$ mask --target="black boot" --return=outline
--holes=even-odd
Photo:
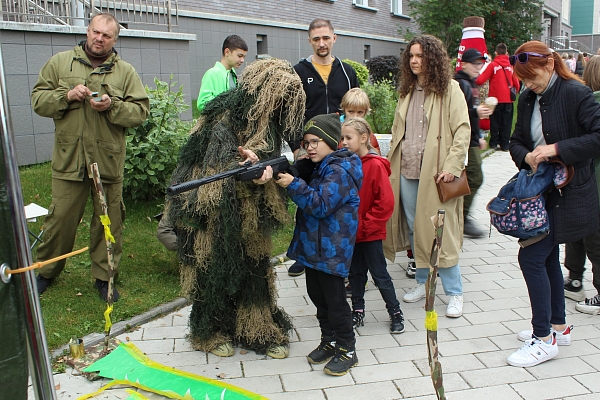
[[[342,376],[346,374],[350,369],[358,364],[358,359],[355,350],[355,345],[349,346],[344,346],[339,343],[339,339],[337,344],[336,342],[335,353],[333,357],[324,367],[324,372],[329,375],[338,376]]]
[[[109,301],[107,300],[108,294],[108,282],[97,279],[96,280],[94,286],[96,287],[99,293],[100,298],[104,301]],[[118,301],[120,297],[119,293],[113,283],[113,302],[117,302]]]
[[[321,364],[327,361],[334,356],[335,352],[335,348],[336,342],[334,336],[322,336],[320,345],[307,356],[308,362],[311,364]]]
[[[49,286],[53,283],[54,279],[55,278],[45,278],[39,274],[36,276],[36,280],[38,293],[40,295],[45,292],[48,287]]]

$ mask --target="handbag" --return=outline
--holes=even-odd
[[[545,204],[545,198],[543,194],[552,183],[556,189],[560,190],[569,183],[574,174],[574,167],[565,165],[560,159],[552,158],[547,162],[540,164],[536,173],[523,169],[510,179],[500,190],[497,196],[491,199],[485,208],[490,214],[490,222],[500,233],[514,237],[519,238],[519,245],[524,248],[545,238],[549,232],[549,222]]]
[[[467,178],[466,169],[463,169],[460,176],[455,178],[452,182],[444,182],[443,180],[437,183],[437,179],[440,173],[440,153],[441,143],[442,121],[443,105],[442,98],[440,98],[440,123],[438,137],[437,173],[434,177],[436,184],[439,199],[443,203],[456,197],[467,195],[471,193]]]
[[[510,94],[510,99],[511,101],[515,101],[517,97],[517,91],[515,87],[510,84],[507,77],[506,72],[503,67],[503,69],[509,90]]]

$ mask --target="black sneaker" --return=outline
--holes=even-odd
[[[324,372],[329,375],[338,376],[342,376],[346,374],[350,369],[358,364],[358,359],[355,350],[336,345],[335,354],[332,359],[328,362],[324,368]]]
[[[589,314],[596,315],[600,313],[600,294],[598,294],[591,298],[587,298],[583,301],[576,304],[575,309],[578,311]]]
[[[391,323],[390,328],[390,332],[394,334],[399,334],[404,332],[405,328],[404,324],[404,320],[402,312],[401,311],[399,312],[394,314],[390,316]]]
[[[410,258],[407,265],[406,272],[406,276],[410,278],[414,279],[416,274],[416,264],[414,260],[414,258]]]
[[[54,279],[55,278],[46,278],[38,274],[36,277],[37,286],[38,294],[40,295],[44,293],[48,287],[49,286],[53,283]]]
[[[364,323],[365,315],[364,311],[353,311],[352,314],[353,328],[356,328],[360,326],[364,326]]]
[[[346,296],[347,298],[351,298],[352,296],[352,291],[350,283],[348,283],[345,287],[346,292]]]
[[[294,263],[288,270],[288,275],[290,276],[297,277],[295,276],[300,276],[305,273],[304,272],[305,267],[302,264],[298,263]]]
[[[107,296],[108,298],[108,282],[97,279],[96,280],[94,285],[98,290],[100,298],[104,301],[108,301]],[[119,300],[120,296],[116,288],[113,283],[113,302],[117,302]]]
[[[310,353],[307,357],[309,364],[321,364],[327,361],[334,356],[335,352],[335,347],[336,341],[322,341],[318,347]]]
[[[585,300],[585,292],[583,289],[582,281],[575,279],[566,279],[564,286],[564,296],[570,299],[574,300],[578,302]]]

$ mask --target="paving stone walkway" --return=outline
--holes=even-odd
[[[399,335],[389,334],[388,316],[379,293],[371,282],[365,295],[367,312],[365,326],[357,330],[357,352],[360,364],[343,377],[326,376],[322,371],[323,366],[310,366],[305,356],[318,345],[320,334],[315,316],[315,310],[306,293],[304,277],[292,278],[287,275],[288,262],[277,267],[279,303],[294,319],[295,328],[291,339],[290,356],[282,361],[248,352],[241,353],[238,347],[233,357],[223,358],[193,350],[185,339],[190,308],[185,308],[140,326],[138,330],[118,336],[120,340],[132,342],[156,362],[214,379],[224,375],[224,381],[263,395],[274,400],[435,399],[428,368],[424,322],[424,302],[409,304],[400,302],[406,319],[406,332]],[[574,310],[575,302],[567,299],[567,322],[575,326],[572,346],[560,348],[558,356],[553,360],[532,368],[509,367],[504,359],[522,345],[516,334],[521,330],[530,328],[531,313],[525,285],[517,261],[518,246],[516,241],[493,230],[490,238],[465,239],[460,261],[464,284],[464,316],[457,319],[445,318],[446,295],[438,294],[436,310],[439,316],[439,346],[446,390],[449,399],[463,400],[564,399],[591,400],[600,398],[600,317],[580,313]],[[475,216],[479,225],[489,227],[485,204],[516,171],[508,152],[495,152],[483,161],[485,181],[475,200]],[[71,371],[54,376],[59,399],[74,399],[81,395],[95,391],[108,381],[89,382]],[[399,253],[394,263],[388,265],[399,299],[416,284],[405,276],[406,256]],[[102,399],[124,399],[128,396],[123,389],[113,389],[95,398]],[[589,274],[584,283],[589,297],[594,294]],[[148,398],[162,398],[145,392]],[[438,280],[438,293],[444,292]]]

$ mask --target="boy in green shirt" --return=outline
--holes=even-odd
[[[201,112],[208,102],[221,93],[230,89],[237,87],[237,76],[233,67],[239,68],[243,63],[248,51],[248,47],[245,41],[240,37],[236,35],[230,35],[225,40],[222,47],[222,56],[221,60],[216,62],[214,66],[205,73],[202,79],[200,90],[197,102],[197,107]]]

